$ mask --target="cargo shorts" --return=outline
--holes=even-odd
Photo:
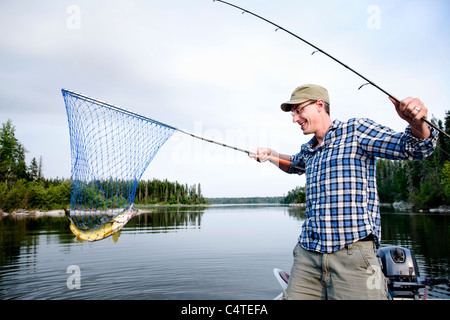
[[[376,247],[373,241],[358,241],[338,251],[329,254],[305,250],[298,242],[293,251],[294,260],[287,288],[283,296],[284,299],[293,300],[382,300],[387,299],[387,283],[381,268],[381,264],[379,259],[376,255]]]

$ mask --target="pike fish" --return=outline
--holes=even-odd
[[[100,219],[101,223],[93,228],[89,228],[88,226],[81,224],[76,224],[70,216],[70,210],[64,209],[66,216],[70,222],[70,229],[75,236],[76,236],[75,241],[79,242],[84,241],[96,241],[104,239],[112,235],[114,242],[117,242],[120,232],[123,227],[138,211],[134,209],[133,204],[130,208],[113,217],[104,217]]]

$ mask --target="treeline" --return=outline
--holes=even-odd
[[[0,181],[0,210],[7,212],[12,212],[17,209],[32,210],[54,210],[68,207],[70,203],[71,193],[71,181],[68,179],[44,179],[31,181],[24,179],[13,179],[15,180],[4,181]]]
[[[149,204],[182,204],[187,205],[204,204],[208,204],[201,192],[201,187],[200,183],[189,186],[186,184],[181,184],[177,182],[170,182],[166,180],[162,181],[155,179],[154,180],[140,181],[137,186],[135,200],[135,204],[140,204],[144,205]]]
[[[415,209],[425,210],[438,207],[444,205],[450,205],[450,140],[441,134],[439,137],[436,150],[431,156],[423,160],[417,161],[397,161],[381,159],[377,159],[377,182],[379,198],[382,203],[392,203],[398,201],[405,201],[411,203]],[[284,199],[285,203],[301,203],[305,201],[305,187],[299,187],[288,192]],[[450,112],[446,112],[446,117],[444,122],[432,118],[432,122],[445,132],[450,134]]]
[[[38,161],[34,157],[28,167],[26,163],[25,158],[26,148],[15,138],[15,128],[12,124],[12,120],[8,120],[2,127],[0,131],[0,209],[9,212],[19,209],[41,209],[48,210],[56,208],[60,209],[70,203],[71,188],[71,184],[70,180],[64,179],[45,179],[42,173],[43,169],[42,156]]]
[[[430,157],[420,161],[401,161],[377,160],[377,179],[380,201],[390,203],[397,201],[406,201],[414,205],[415,209],[428,209],[450,204],[450,140],[441,134],[440,134],[436,150]],[[431,121],[446,133],[450,133],[450,112],[447,112],[444,123],[435,119]]]
[[[69,207],[72,193],[72,181],[68,179],[46,179],[43,175],[43,162],[41,156],[38,162],[34,157],[28,167],[25,158],[26,148],[15,138],[15,128],[9,119],[2,127],[0,131],[0,210],[11,212],[18,209],[31,210],[49,210],[65,208]],[[201,192],[201,184],[190,185],[156,180],[150,181],[142,181],[138,183],[135,200],[135,204],[202,204],[207,203]],[[98,199],[102,195],[93,191],[90,198],[100,204]],[[108,205],[107,201],[112,199],[102,199]]]
[[[275,204],[282,203],[284,197],[231,197],[229,198],[208,198],[207,201],[211,204]]]
[[[23,145],[19,142],[15,136],[15,128],[12,124],[12,120],[8,120],[6,123],[2,124],[2,128],[0,132],[0,181],[12,181],[12,182],[23,179],[29,181],[37,180],[39,181],[43,179],[42,170],[43,170],[42,157],[37,161],[35,157],[31,161],[30,166],[26,166],[25,155],[27,151]]]
[[[306,187],[296,187],[296,188],[288,192],[288,194],[284,196],[281,202],[282,203],[286,204],[297,203],[304,203],[306,200]]]
[[[17,179],[13,181],[0,181],[0,210],[7,212],[12,212],[19,209],[24,210],[58,210],[69,207],[72,193],[72,181],[69,179],[42,179],[38,181],[29,181],[25,179]],[[169,204],[173,205],[180,204],[189,205],[204,204],[208,203],[201,193],[200,184],[191,186],[180,184],[177,182],[155,180],[141,181],[137,187],[135,199],[135,204],[147,205],[152,204]],[[98,207],[102,207],[103,202],[97,199],[97,196],[92,196],[93,206]],[[110,205],[108,201],[117,203],[117,199],[104,199],[104,206]],[[88,202],[85,206],[89,206]]]

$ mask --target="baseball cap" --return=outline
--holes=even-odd
[[[281,104],[281,109],[286,112],[291,111],[292,106],[300,104],[309,100],[322,100],[330,105],[328,91],[323,87],[318,85],[312,84],[307,84],[297,87],[292,94],[290,101]]]

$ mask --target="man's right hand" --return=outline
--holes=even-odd
[[[257,148],[257,149],[255,153],[251,153],[247,154],[252,158],[255,159],[259,162],[265,162],[271,158],[273,156],[275,156],[276,152],[274,152],[269,148]]]

